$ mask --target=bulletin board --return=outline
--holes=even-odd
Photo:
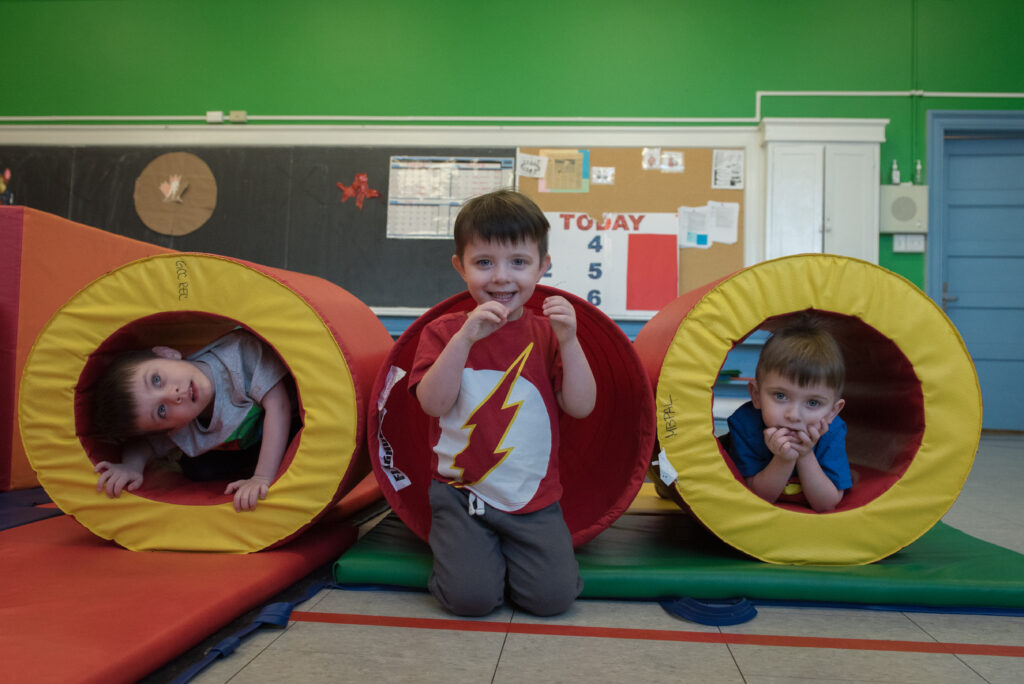
[[[389,237],[394,217],[389,204],[396,197],[389,184],[395,157],[495,159],[522,159],[524,154],[539,155],[543,148],[506,145],[465,145],[450,141],[443,144],[313,145],[140,145],[0,146],[0,162],[13,173],[9,186],[18,203],[170,249],[214,253],[325,278],[351,292],[370,307],[426,309],[466,287],[450,264],[453,242],[445,233],[426,240]],[[605,146],[585,149],[560,147],[564,154],[549,153],[562,171],[588,167],[583,188],[552,187],[559,192],[542,192],[538,179],[516,172],[517,188],[534,199],[550,217],[553,270],[540,282],[574,292],[613,317],[643,321],[677,296],[743,267],[744,189],[712,189],[715,148],[660,148],[670,161],[677,152],[683,172],[642,167],[643,147]],[[194,155],[208,168],[215,183],[216,201],[208,218],[192,231],[154,232],[140,217],[134,193],[149,164],[170,152]],[[733,243],[714,242],[708,249],[672,248],[666,233],[676,233],[678,207],[703,207],[710,201],[739,204],[737,235]],[[615,169],[609,185],[591,174],[595,169]],[[633,233],[630,249],[613,249],[626,233]],[[670,293],[663,288],[665,269],[671,269],[674,281]],[[584,242],[567,249],[562,244],[567,233]],[[192,183],[183,197],[195,201],[199,188]],[[597,229],[606,212],[613,215],[604,231]],[[587,248],[600,235],[601,252]],[[574,214],[569,231],[561,214]],[[642,294],[639,304],[622,292]],[[365,197],[355,190],[364,177]],[[649,234],[651,226],[660,221],[659,234]]]
[[[742,150],[717,150],[710,148],[588,148],[520,148],[517,175],[518,189],[536,202],[550,219],[552,268],[542,283],[566,289],[594,303],[611,316],[650,315],[679,295],[737,271],[744,266],[743,232],[745,167],[728,178],[722,160],[742,161]],[[734,235],[701,247],[679,247],[679,207],[704,208],[709,202],[729,204],[736,211]],[[524,175],[523,160],[535,156],[547,161],[541,178]]]

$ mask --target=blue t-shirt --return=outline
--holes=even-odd
[[[762,419],[761,411],[755,408],[752,402],[747,402],[734,412],[727,420],[730,432],[730,442],[729,453],[741,475],[745,478],[754,476],[766,467],[774,456],[764,441],[764,431],[766,427]],[[825,433],[814,447],[815,456],[822,470],[839,490],[848,489],[853,485],[845,446],[847,428],[845,423],[840,417],[836,416]]]

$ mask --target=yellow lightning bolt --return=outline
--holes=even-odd
[[[512,363],[495,386],[470,414],[461,428],[469,431],[466,447],[453,457],[452,468],[460,472],[458,479],[460,485],[473,484],[483,479],[512,453],[514,447],[503,447],[504,440],[521,407],[522,401],[510,403],[509,398],[516,382],[521,375],[533,347],[532,341]],[[473,445],[478,460],[473,465],[475,470],[485,468],[482,473],[466,473],[466,467],[458,465],[459,457]],[[489,453],[498,457],[491,463],[479,460],[479,455]],[[497,431],[503,425],[503,430]],[[478,425],[482,430],[477,431]]]

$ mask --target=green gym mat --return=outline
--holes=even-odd
[[[744,598],[754,601],[843,604],[910,609],[943,608],[966,612],[1006,611],[1024,615],[1024,555],[980,540],[941,522],[908,547],[876,563],[862,566],[786,566],[767,564],[751,558],[730,547],[685,514],[626,514],[593,540],[576,550],[585,586],[581,597],[608,599],[658,599],[688,597],[706,600]],[[392,513],[334,563],[334,580],[343,585],[385,585],[425,589],[431,566],[431,550]]]

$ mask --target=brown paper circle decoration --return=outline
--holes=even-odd
[[[147,165],[135,182],[134,195],[135,208],[142,222],[153,231],[170,236],[181,236],[191,233],[203,225],[211,216],[216,206],[217,198],[217,187],[215,178],[206,163],[196,155],[183,152],[173,152],[159,156]]]

